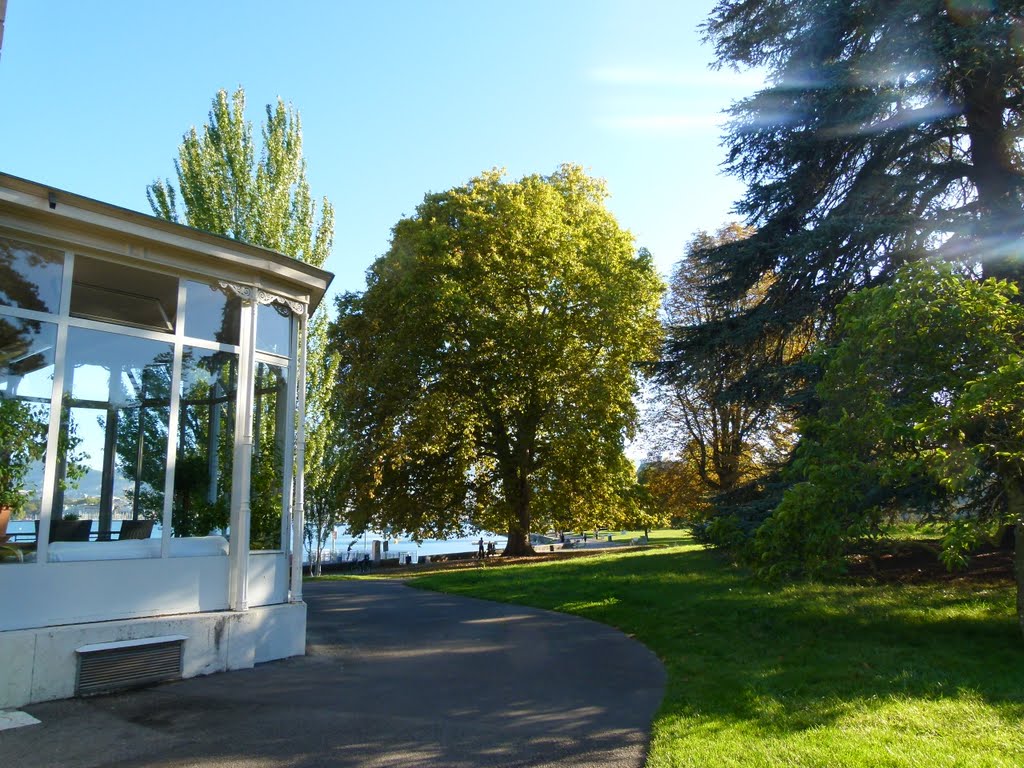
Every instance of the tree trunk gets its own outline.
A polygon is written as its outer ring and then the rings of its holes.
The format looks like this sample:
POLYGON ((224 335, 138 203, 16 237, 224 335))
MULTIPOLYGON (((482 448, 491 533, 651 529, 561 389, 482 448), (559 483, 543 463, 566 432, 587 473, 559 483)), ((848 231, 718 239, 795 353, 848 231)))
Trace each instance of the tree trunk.
POLYGON ((502 555, 509 556, 535 555, 529 538, 531 518, 530 509, 530 491, 528 479, 524 477, 524 473, 520 473, 514 484, 513 498, 507 499, 514 510, 514 517, 510 520, 507 543, 502 555))
POLYGON ((965 79, 964 114, 970 141, 970 153, 982 216, 980 236, 990 238, 983 269, 984 276, 1007 280, 1020 284, 1024 273, 1016 247, 1021 231, 1021 202, 1017 188, 1017 174, 1014 169, 1013 140, 1004 121, 1004 83, 1002 78, 991 72, 979 70, 965 79))
POLYGON ((1014 555, 1014 574, 1017 590, 1017 615, 1019 627, 1024 635, 1024 483, 1021 478, 1015 477, 1006 481, 1004 486, 1007 493, 1007 509, 1010 518, 1014 523, 1015 540, 1014 555))
POLYGON ((503 551, 503 556, 522 556, 535 554, 529 539, 529 532, 520 525, 514 524, 510 526, 506 548, 503 551))

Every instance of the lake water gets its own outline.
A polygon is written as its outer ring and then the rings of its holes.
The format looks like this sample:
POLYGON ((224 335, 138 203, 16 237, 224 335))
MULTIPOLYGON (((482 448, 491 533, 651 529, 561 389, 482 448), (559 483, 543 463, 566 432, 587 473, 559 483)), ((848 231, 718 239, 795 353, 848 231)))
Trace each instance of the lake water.
POLYGON ((477 552, 480 539, 486 544, 493 541, 499 553, 506 547, 507 537, 487 532, 482 532, 458 538, 441 540, 428 539, 418 543, 404 537, 388 537, 381 532, 371 531, 361 536, 352 537, 345 526, 338 526, 334 532, 334 536, 325 543, 325 560, 329 562, 336 560, 355 559, 362 559, 363 555, 373 555, 373 541, 387 542, 387 557, 411 557, 413 562, 417 562, 420 557, 471 552, 477 552))
MULTIPOLYGON (((410 539, 402 537, 388 537, 382 532, 371 531, 357 537, 351 536, 346 526, 337 526, 332 538, 327 541, 325 551, 327 561, 350 559, 362 559, 363 555, 372 555, 374 539, 388 544, 387 557, 411 557, 413 562, 417 562, 421 557, 478 551, 478 541, 482 538, 486 544, 492 541, 500 554, 507 542, 507 537, 485 532, 458 538, 442 540, 428 539, 418 544, 410 539)), ((8 535, 35 536, 35 522, 30 520, 11 520, 8 526, 8 535)), ((113 533, 119 531, 121 520, 113 520, 111 526, 113 533)), ((152 533, 152 538, 159 538, 161 534, 160 526, 156 525, 152 533)), ((94 520, 94 534, 96 524, 94 520)))
MULTIPOLYGON (((8 522, 7 534, 23 537, 27 536, 31 537, 35 536, 35 520, 12 520, 8 522)), ((116 533, 120 531, 122 520, 113 520, 111 523, 111 529, 112 533, 116 533)), ((161 534, 159 525, 154 525, 154 529, 150 538, 159 538, 161 534)), ((92 534, 95 535, 97 528, 97 521, 93 520, 92 534)), ((116 539, 116 536, 111 537, 116 539)))

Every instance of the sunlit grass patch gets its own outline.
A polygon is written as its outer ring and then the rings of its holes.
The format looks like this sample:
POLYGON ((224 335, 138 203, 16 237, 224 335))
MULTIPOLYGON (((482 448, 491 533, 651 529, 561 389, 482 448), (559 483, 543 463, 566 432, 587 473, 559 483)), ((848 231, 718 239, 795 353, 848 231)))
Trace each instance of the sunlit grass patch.
POLYGON ((665 698, 654 724, 650 766, 1024 766, 1024 643, 1016 627, 1012 585, 948 581, 930 584, 798 583, 779 586, 756 581, 718 556, 691 543, 577 560, 424 576, 413 583, 429 588, 559 610, 614 625, 646 644, 665 662, 669 678, 665 698))
MULTIPOLYGON (((692 538, 686 529, 658 529, 649 531, 647 535, 649 545, 665 545, 692 544, 692 538)), ((643 530, 609 531, 603 535, 613 534, 613 541, 624 541, 631 542, 635 538, 639 543, 645 535, 643 530)))

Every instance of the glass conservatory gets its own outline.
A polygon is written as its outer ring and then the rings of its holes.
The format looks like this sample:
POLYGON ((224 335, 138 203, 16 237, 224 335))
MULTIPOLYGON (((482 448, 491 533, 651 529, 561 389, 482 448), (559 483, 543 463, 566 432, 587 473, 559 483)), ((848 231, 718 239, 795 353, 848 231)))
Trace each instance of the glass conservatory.
POLYGON ((8 674, 0 676, 0 708, 83 693, 94 675, 112 687, 242 667, 304 652, 305 610, 301 594, 304 348, 307 317, 323 297, 332 275, 283 255, 0 174, 0 653, 8 674), (102 661, 128 655, 132 663, 102 661))

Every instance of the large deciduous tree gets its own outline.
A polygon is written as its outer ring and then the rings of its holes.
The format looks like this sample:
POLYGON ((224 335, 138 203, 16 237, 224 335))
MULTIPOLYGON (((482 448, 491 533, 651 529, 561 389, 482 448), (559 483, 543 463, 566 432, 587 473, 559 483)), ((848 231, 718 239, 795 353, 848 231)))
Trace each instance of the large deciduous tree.
POLYGON ((370 267, 366 293, 343 296, 333 338, 342 356, 342 411, 353 442, 354 524, 407 531, 416 536, 445 536, 467 525, 508 532, 507 554, 530 553, 529 532, 537 527, 611 524, 632 501, 636 475, 622 448, 634 427, 638 366, 654 358, 659 336, 657 307, 662 288, 647 252, 636 253, 631 237, 605 208, 605 186, 573 166, 564 166, 550 176, 531 175, 510 183, 497 171, 488 172, 453 190, 428 194, 414 215, 395 224, 390 250, 370 267))
POLYGON ((754 231, 733 222, 712 233, 698 232, 687 246, 685 256, 673 268, 664 305, 666 345, 654 391, 655 399, 648 417, 651 435, 663 454, 671 459, 662 466, 674 470, 677 487, 689 489, 690 522, 703 528, 716 511, 711 499, 733 495, 740 487, 772 471, 787 454, 792 442, 792 416, 774 400, 748 396, 743 387, 749 372, 768 363, 780 364, 801 353, 809 335, 765 336, 743 348, 721 346, 693 356, 676 354, 680 341, 709 323, 731 322, 762 301, 773 280, 767 275, 741 297, 726 300, 715 295, 712 284, 713 276, 702 257, 707 250, 748 239, 754 231))
MULTIPOLYGON (((223 89, 214 96, 208 123, 198 130, 194 127, 184 134, 175 163, 178 189, 169 180, 157 180, 147 188, 147 197, 156 216, 283 253, 315 266, 322 266, 332 247, 335 211, 325 197, 318 212, 307 181, 299 113, 279 99, 276 105, 267 105, 261 145, 257 148, 251 123, 245 119, 245 91, 239 87, 231 96, 223 89), (184 207, 183 214, 177 208, 179 197, 184 207)), ((309 321, 307 333, 307 367, 306 420, 308 457, 305 476, 306 504, 311 519, 332 526, 342 501, 336 496, 344 466, 336 423, 328 408, 331 386, 323 380, 337 367, 326 347, 326 320, 322 315, 309 321)))
POLYGON ((702 502, 705 496, 699 479, 693 471, 692 465, 682 460, 653 459, 640 464, 637 475, 647 503, 639 512, 635 521, 627 520, 627 527, 643 528, 645 532, 652 527, 674 526, 679 527, 686 523, 692 524, 704 511, 702 502))

